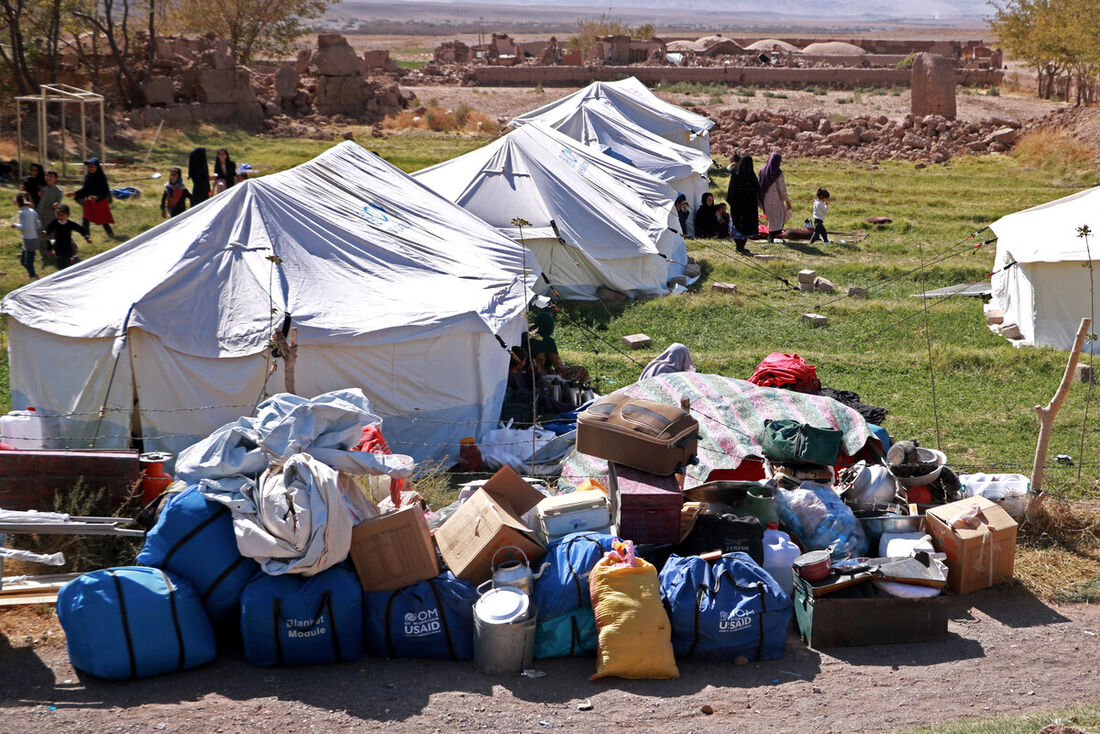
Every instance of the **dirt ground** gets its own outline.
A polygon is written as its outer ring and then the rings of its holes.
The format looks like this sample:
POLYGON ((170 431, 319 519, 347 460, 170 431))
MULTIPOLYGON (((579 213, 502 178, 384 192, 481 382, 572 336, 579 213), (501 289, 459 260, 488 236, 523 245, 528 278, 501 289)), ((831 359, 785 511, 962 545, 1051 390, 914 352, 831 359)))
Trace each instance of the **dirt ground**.
POLYGON ((1048 711, 1100 701, 1100 607, 1093 605, 1050 606, 1019 590, 993 589, 953 599, 947 641, 811 651, 791 634, 783 659, 738 666, 717 663, 681 662, 681 679, 670 681, 587 680, 595 665, 590 657, 535 661, 542 678, 496 678, 480 675, 469 663, 365 658, 357 662, 325 667, 270 669, 249 667, 237 653, 226 654, 210 665, 180 674, 129 682, 105 682, 80 674, 70 667, 55 618, 25 611, 0 613, 0 672, 0 732, 90 732, 157 731, 174 732, 339 731, 384 729, 388 731, 521 730, 659 730, 663 732, 726 732, 730 730, 801 732, 887 731, 968 717, 988 718, 1032 711, 1048 711), (577 709, 586 700, 592 710, 577 709))
MULTIPOLYGON (((894 119, 903 118, 910 110, 911 101, 908 89, 900 90, 896 97, 885 90, 874 92, 831 91, 823 95, 791 90, 772 90, 771 94, 785 97, 764 96, 765 90, 756 90, 753 97, 738 96, 732 89, 719 100, 708 94, 692 95, 664 93, 657 89, 658 95, 677 104, 688 101, 712 111, 733 108, 809 111, 821 110, 829 116, 849 117, 861 114, 883 114, 894 119)), ((453 108, 463 103, 499 118, 508 119, 551 102, 577 90, 573 88, 419 86, 411 87, 422 105, 433 100, 445 108, 453 108)), ((1022 121, 1043 115, 1063 104, 1040 99, 1030 94, 1001 93, 998 97, 986 95, 984 90, 959 90, 957 97, 958 118, 969 122, 993 117, 1014 118, 1022 121)))

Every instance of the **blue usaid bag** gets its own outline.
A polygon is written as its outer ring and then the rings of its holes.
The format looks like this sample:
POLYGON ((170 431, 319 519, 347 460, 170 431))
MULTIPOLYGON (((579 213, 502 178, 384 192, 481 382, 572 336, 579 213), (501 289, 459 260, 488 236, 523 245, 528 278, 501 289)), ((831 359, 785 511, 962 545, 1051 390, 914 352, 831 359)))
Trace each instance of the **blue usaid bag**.
POLYGON ((614 536, 588 532, 569 534, 551 545, 544 560, 544 567, 536 583, 532 598, 538 610, 539 618, 535 636, 534 657, 541 658, 569 656, 594 652, 598 645, 598 633, 591 605, 589 586, 589 574, 595 565, 612 546, 614 536))
POLYGON ((193 587, 184 580, 157 569, 138 567, 119 567, 85 574, 67 583, 59 592, 57 602, 58 618, 66 634, 69 655, 73 667, 99 677, 113 679, 139 678, 189 669, 214 660, 216 652, 212 627, 193 587))
POLYGON ((473 605, 479 596, 473 583, 455 578, 449 571, 436 577, 396 591, 364 593, 364 626, 368 649, 376 656, 392 658, 434 658, 470 661, 473 657, 473 605))
POLYGON ((791 599, 771 577, 745 553, 725 554, 712 564, 697 556, 685 557, 671 556, 661 572, 659 579, 661 592, 672 626, 672 641, 677 656, 729 660, 741 655, 751 660, 782 658, 793 606, 791 599))
POLYGON ((230 511, 226 506, 206 499, 195 485, 169 499, 161 511, 157 522, 147 533, 143 547, 135 560, 137 564, 166 570, 187 580, 197 591, 201 601, 212 621, 218 623, 229 619, 235 611, 244 586, 261 570, 256 562, 241 555, 238 550, 230 511))
POLYGON ((323 664, 357 660, 362 654, 362 593, 356 574, 345 565, 337 565, 311 577, 290 574, 277 576, 261 575, 246 586, 241 598, 241 631, 246 660, 251 664, 261 666, 281 666, 323 664))

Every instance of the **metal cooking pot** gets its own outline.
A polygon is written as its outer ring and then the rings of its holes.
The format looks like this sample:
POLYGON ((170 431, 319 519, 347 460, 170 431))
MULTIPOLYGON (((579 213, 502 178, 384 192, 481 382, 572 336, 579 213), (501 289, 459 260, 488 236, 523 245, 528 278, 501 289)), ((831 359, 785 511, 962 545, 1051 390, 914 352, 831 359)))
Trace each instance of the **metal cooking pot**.
POLYGON ((892 534, 917 532, 922 528, 923 516, 919 515, 895 515, 878 512, 859 511, 855 513, 862 525, 872 548, 876 548, 879 538, 885 533, 892 534))
POLYGON ((828 577, 832 570, 830 554, 829 550, 816 550, 802 554, 791 564, 794 571, 802 578, 812 583, 828 577))

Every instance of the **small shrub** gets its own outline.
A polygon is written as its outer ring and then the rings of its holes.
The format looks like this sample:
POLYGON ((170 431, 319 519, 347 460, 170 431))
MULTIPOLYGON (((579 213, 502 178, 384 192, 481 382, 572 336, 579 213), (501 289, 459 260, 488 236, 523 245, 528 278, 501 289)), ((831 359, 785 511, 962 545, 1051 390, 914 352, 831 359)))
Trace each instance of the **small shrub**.
POLYGON ((806 88, 807 92, 817 96, 823 96, 827 95, 827 89, 817 86, 810 86, 806 88))
POLYGON ((681 106, 687 108, 693 108, 697 105, 694 101, 686 100, 680 103, 681 106))
POLYGON ((997 87, 991 87, 985 91, 985 96, 1000 97, 1000 89, 997 87))
POLYGON ((852 101, 856 103, 862 103, 862 93, 858 90, 852 93, 852 101))
POLYGON ((756 96, 756 90, 751 88, 743 87, 739 87, 735 90, 734 94, 740 97, 744 97, 748 98, 756 96))
POLYGON ((532 93, 540 95, 544 93, 544 89, 542 84, 540 81, 532 91, 532 93))
POLYGON ((428 129, 435 132, 443 132, 453 130, 458 127, 454 113, 449 110, 444 110, 438 107, 431 107, 426 113, 424 117, 428 129))
POLYGON ((838 97, 835 101, 839 104, 843 105, 846 104, 850 104, 854 102, 854 97, 838 97))
POLYGON ((895 68, 900 69, 912 69, 914 65, 915 58, 915 54, 911 53, 903 59, 896 64, 895 68))
POLYGON ((787 99, 788 95, 784 93, 781 93, 769 91, 763 91, 763 97, 773 99, 787 99))

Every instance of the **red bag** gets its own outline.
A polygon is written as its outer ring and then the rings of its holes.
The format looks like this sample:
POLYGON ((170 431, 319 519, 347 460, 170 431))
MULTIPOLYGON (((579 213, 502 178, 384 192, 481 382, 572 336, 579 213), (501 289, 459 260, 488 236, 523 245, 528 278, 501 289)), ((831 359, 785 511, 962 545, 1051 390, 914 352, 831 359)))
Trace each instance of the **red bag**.
MULTIPOLYGON (((392 454, 380 430, 377 425, 371 425, 363 428, 361 440, 352 450, 385 455, 392 454)), ((401 491, 403 487, 404 479, 391 478, 390 485, 390 495, 395 507, 400 509, 401 491)))
POLYGON ((821 384, 816 375, 816 368, 806 362, 797 355, 777 353, 769 354, 758 366, 749 381, 759 386, 783 388, 802 393, 817 394, 821 391, 821 384))

